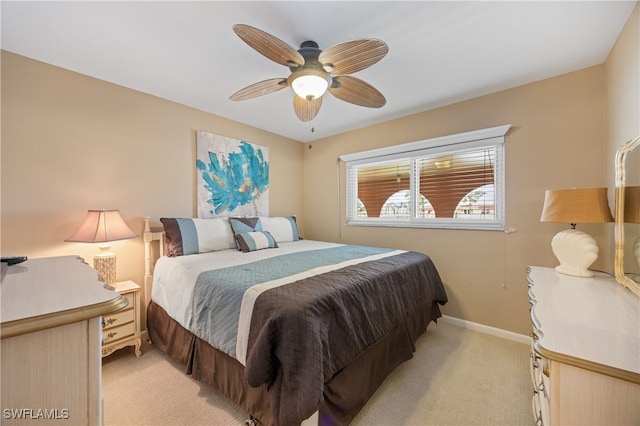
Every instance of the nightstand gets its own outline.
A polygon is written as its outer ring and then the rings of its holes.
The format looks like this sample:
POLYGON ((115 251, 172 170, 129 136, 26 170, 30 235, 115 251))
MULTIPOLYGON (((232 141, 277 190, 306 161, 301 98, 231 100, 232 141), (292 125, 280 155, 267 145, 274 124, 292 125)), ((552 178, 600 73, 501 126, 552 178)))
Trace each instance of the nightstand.
POLYGON ((113 314, 103 316, 102 324, 102 357, 106 356, 117 350, 127 346, 131 346, 135 345, 135 353, 138 358, 142 355, 141 348, 142 341, 141 337, 140 310, 140 286, 134 282, 130 281, 122 281, 111 284, 112 287, 123 296, 127 298, 128 304, 126 308, 113 314))

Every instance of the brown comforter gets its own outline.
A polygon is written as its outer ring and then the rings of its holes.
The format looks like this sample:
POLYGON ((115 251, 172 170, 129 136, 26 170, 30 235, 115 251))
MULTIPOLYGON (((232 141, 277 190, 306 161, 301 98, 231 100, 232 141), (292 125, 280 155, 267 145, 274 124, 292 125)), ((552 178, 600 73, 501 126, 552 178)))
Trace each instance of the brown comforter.
POLYGON ((268 386, 275 423, 279 425, 296 425, 317 411, 322 403, 324 386, 333 377, 374 344, 399 327, 411 328, 406 321, 424 311, 433 320, 440 316, 438 305, 448 302, 445 290, 436 268, 428 256, 414 252, 406 252, 397 255, 340 269, 269 290, 259 296, 256 301, 251 322, 245 376, 250 385, 256 387, 263 385, 268 386))

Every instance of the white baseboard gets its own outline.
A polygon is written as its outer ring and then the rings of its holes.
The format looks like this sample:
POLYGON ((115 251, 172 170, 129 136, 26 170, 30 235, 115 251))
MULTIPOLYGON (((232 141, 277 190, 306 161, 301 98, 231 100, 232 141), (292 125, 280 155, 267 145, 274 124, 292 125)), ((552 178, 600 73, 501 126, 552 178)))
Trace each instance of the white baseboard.
POLYGON ((466 328, 502 338, 522 343, 530 344, 531 340, 529 336, 524 335, 493 327, 449 316, 444 315, 437 320, 440 321, 461 327, 466 328))

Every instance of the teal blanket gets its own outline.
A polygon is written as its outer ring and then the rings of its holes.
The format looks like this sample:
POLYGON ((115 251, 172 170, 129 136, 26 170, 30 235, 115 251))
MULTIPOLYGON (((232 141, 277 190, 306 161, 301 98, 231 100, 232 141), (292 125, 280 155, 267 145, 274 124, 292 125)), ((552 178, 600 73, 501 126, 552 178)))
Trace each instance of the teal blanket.
POLYGON ((391 249, 349 245, 287 254, 259 261, 237 266, 212 270, 201 273, 198 277, 194 290, 192 302, 192 313, 189 326, 190 331, 216 348, 235 358, 240 309, 244 293, 252 286, 298 274, 315 268, 338 264, 342 262, 365 258, 369 256, 391 252, 391 249))

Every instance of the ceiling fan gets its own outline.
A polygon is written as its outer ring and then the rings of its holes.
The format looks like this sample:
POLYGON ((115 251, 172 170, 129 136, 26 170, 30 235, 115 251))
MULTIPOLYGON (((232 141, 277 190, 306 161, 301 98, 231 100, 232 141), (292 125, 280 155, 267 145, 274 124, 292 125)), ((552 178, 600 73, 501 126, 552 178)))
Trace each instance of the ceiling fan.
POLYGON ((316 41, 304 41, 298 50, 277 38, 261 30, 245 24, 233 25, 233 31, 248 45, 272 61, 289 67, 291 73, 288 78, 273 78, 249 85, 230 96, 231 101, 242 101, 275 92, 290 86, 296 94, 293 103, 294 110, 299 119, 304 122, 312 120, 319 112, 322 102, 322 96, 327 90, 338 99, 364 107, 379 108, 385 105, 386 99, 378 90, 361 79, 348 75, 367 68, 381 60, 388 53, 388 47, 385 42, 375 39, 361 39, 340 43, 321 51, 316 41))

